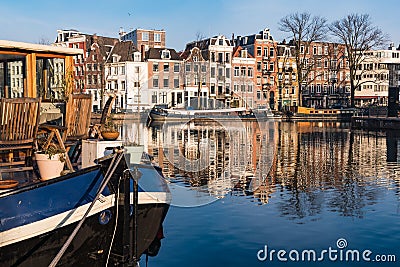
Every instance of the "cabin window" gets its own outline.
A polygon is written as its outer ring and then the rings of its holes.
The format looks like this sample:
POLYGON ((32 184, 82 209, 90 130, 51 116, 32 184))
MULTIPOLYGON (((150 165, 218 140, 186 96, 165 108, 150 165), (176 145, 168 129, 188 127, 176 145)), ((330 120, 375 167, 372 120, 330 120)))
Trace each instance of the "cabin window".
POLYGON ((72 74, 68 73, 66 75, 64 71, 65 67, 64 59, 58 58, 37 58, 36 63, 36 84, 37 88, 38 96, 41 96, 44 100, 59 101, 64 99, 66 86, 68 86, 68 84, 72 84, 74 79, 72 74))
POLYGON ((0 98, 4 97, 9 98, 15 98, 24 96, 24 91, 25 69, 25 56, 15 56, 11 55, 8 57, 4 55, 4 61, 0 60, 0 98))

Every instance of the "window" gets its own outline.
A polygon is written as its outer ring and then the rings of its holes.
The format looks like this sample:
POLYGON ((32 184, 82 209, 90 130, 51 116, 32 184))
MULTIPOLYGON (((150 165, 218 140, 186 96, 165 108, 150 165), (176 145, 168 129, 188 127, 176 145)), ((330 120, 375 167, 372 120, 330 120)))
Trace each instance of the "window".
POLYGON ((124 75, 125 75, 125 66, 121 66, 121 74, 124 75))
POLYGON ((221 53, 218 53, 218 61, 219 63, 223 63, 224 60, 223 53, 219 52, 221 53))
POLYGON ((179 79, 178 78, 174 78, 174 88, 179 88, 179 79))
POLYGON ((163 82, 163 86, 164 88, 168 88, 169 86, 169 79, 168 78, 164 78, 163 82))
POLYGON ((215 71, 216 73, 215 67, 211 67, 211 78, 215 78, 215 71))
POLYGON ((159 84, 158 79, 158 77, 153 77, 153 87, 156 87, 154 88, 158 87, 158 82, 159 84))
POLYGON ((269 55, 270 57, 274 57, 274 48, 272 47, 268 50, 270 51, 269 55))
POLYGON ((158 72, 159 71, 158 64, 159 63, 153 63, 153 72, 158 72))
POLYGON ((253 69, 254 68, 250 67, 248 69, 248 77, 253 77, 253 69))
POLYGON ((161 58, 166 59, 170 59, 170 51, 168 50, 163 50, 161 56, 161 58))
POLYGON ((86 69, 87 67, 87 71, 92 71, 92 64, 87 64, 86 69))
POLYGON ((257 100, 261 100, 261 91, 259 90, 257 90, 257 100))
POLYGON ((245 77, 246 75, 246 67, 241 67, 240 76, 245 77))
POLYGON ((164 72, 169 72, 169 63, 164 63, 163 69, 164 67, 164 72))
POLYGON ((201 68, 201 72, 205 73, 207 70, 207 69, 206 65, 202 65, 201 68))
POLYGON ((97 75, 93 75, 93 81, 92 79, 93 84, 97 84, 98 80, 97 75))
POLYGON ((191 65, 192 64, 188 63, 186 65, 185 71, 186 69, 186 72, 190 72, 191 70, 191 65))
POLYGON ((126 87, 126 85, 125 81, 121 81, 121 90, 124 91, 125 91, 126 87))
POLYGON ((272 73, 274 70, 274 63, 271 62, 270 64, 270 68, 269 68, 272 73))
POLYGON ((92 76, 90 75, 88 75, 87 80, 87 84, 90 85, 92 84, 92 76))
POLYGON ((177 73, 179 72, 180 68, 179 64, 178 63, 174 63, 174 72, 177 73))
POLYGON ((140 66, 135 66, 135 73, 139 73, 140 71, 140 66))
POLYGON ((229 80, 230 76, 230 72, 231 72, 230 68, 226 68, 226 78, 228 78, 229 80))
POLYGON ((226 83, 225 88, 225 94, 230 94, 231 93, 230 90, 230 84, 228 83, 226 83))
POLYGON ((147 32, 142 32, 142 41, 149 41, 149 33, 147 32))
POLYGON ((154 36, 154 42, 161 42, 161 34, 159 33, 155 33, 154 36))
POLYGON ((154 92, 152 94, 152 103, 154 103, 152 104, 157 103, 157 94, 158 93, 154 92))
POLYGON ((218 74, 221 78, 224 74, 224 69, 220 67, 219 69, 218 67, 218 74))
POLYGON ((215 96, 215 84, 211 84, 210 89, 210 94, 214 94, 215 96))
POLYGON ((318 84, 316 86, 316 93, 321 93, 321 86, 322 85, 318 84))
POLYGON ((234 92, 238 92, 239 90, 239 86, 236 82, 234 85, 233 91, 234 89, 234 92))
POLYGON ((257 61, 257 70, 259 73, 262 69, 262 67, 261 62, 257 61))
POLYGON ((135 52, 134 55, 134 61, 137 62, 141 61, 141 56, 140 52, 135 52))
POLYGON ((215 52, 211 52, 211 62, 215 62, 215 52))
POLYGON ((301 46, 300 49, 300 54, 304 54, 304 46, 301 46))
POLYGON ((114 75, 117 75, 118 73, 118 67, 117 66, 112 68, 115 70, 113 71, 114 75))
POLYGON ((262 48, 261 47, 257 47, 257 56, 261 56, 262 54, 262 48))
POLYGON ((240 68, 238 67, 234 67, 234 75, 235 77, 239 77, 240 68))
POLYGON ((313 55, 317 55, 317 47, 315 46, 313 46, 313 55))
POLYGON ((228 63, 230 62, 230 53, 226 53, 226 55, 225 62, 228 63))
POLYGON ((194 73, 198 73, 199 69, 199 67, 197 63, 195 63, 194 66, 194 73))
POLYGON ((251 93, 253 92, 253 85, 252 84, 248 84, 248 92, 251 93))

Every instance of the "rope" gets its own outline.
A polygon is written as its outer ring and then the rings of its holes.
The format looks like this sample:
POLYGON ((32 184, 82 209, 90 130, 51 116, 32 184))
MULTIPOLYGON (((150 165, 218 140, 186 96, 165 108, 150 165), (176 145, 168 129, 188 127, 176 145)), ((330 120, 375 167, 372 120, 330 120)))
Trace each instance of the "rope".
POLYGON ((117 193, 115 198, 116 206, 115 226, 114 229, 111 241, 110 246, 107 257, 106 264, 105 266, 108 266, 108 264, 111 252, 112 247, 114 240, 117 227, 119 214, 119 209, 117 204, 118 204, 119 197, 120 191, 120 183, 121 179, 119 179, 118 182, 117 193))
POLYGON ((49 265, 49 267, 55 267, 65 252, 68 247, 69 246, 80 229, 86 218, 93 207, 95 203, 98 199, 102 191, 104 190, 110 179, 115 170, 123 156, 123 153, 119 153, 121 154, 117 154, 118 156, 117 162, 113 165, 115 157, 117 156, 114 156, 111 164, 106 173, 106 175, 103 181, 104 181, 100 188, 99 189, 94 199, 87 210, 83 217, 75 228, 74 230, 69 237, 66 242, 49 265))

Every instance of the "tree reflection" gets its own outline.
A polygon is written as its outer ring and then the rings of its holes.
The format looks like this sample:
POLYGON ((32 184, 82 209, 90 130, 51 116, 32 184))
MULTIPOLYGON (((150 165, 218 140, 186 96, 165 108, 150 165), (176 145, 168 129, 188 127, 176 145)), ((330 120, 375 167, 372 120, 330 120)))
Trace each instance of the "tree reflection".
POLYGON ((251 196, 261 204, 266 204, 273 198, 278 204, 282 216, 295 220, 309 217, 314 220, 318 218, 322 211, 327 210, 346 216, 362 218, 365 212, 365 207, 375 203, 384 190, 393 187, 394 182, 398 184, 400 170, 399 157, 397 150, 399 135, 349 130, 348 125, 337 123, 288 122, 260 123, 249 122, 241 124, 229 123, 223 125, 216 123, 212 124, 190 123, 186 125, 168 125, 163 128, 150 128, 149 139, 149 152, 154 154, 165 175, 171 179, 177 179, 190 187, 202 190, 217 198, 223 197, 229 193, 235 196, 251 196))

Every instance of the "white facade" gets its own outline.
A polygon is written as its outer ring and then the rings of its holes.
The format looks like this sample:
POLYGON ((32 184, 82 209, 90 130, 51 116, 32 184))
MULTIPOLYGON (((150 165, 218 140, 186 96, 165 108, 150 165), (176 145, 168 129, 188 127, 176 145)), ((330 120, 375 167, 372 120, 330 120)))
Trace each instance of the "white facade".
POLYGON ((394 45, 392 45, 386 50, 377 50, 365 52, 363 61, 360 68, 357 72, 357 79, 360 85, 355 92, 355 98, 361 106, 369 104, 387 105, 388 101, 389 83, 389 73, 388 64, 400 64, 400 50, 395 49, 394 45))
POLYGON ((134 111, 138 109, 142 110, 151 108, 150 107, 149 99, 147 63, 139 61, 124 61, 126 62, 107 63, 105 67, 106 87, 106 94, 114 93, 116 95, 116 99, 114 105, 117 111, 127 110, 130 111, 134 111))
POLYGON ((234 48, 229 39, 222 35, 211 38, 210 44, 208 48, 209 55, 210 69, 210 98, 215 98, 225 103, 226 107, 230 105, 229 100, 230 102, 231 91, 232 57, 233 48, 234 48), (223 101, 226 99, 227 102, 223 101))

